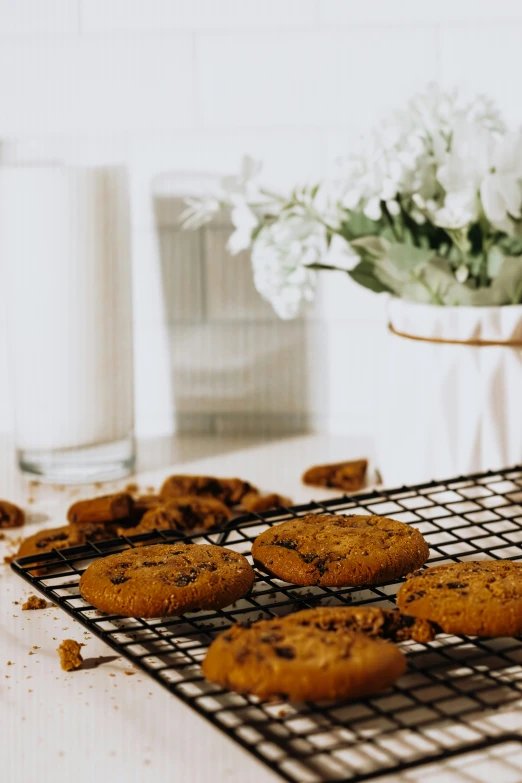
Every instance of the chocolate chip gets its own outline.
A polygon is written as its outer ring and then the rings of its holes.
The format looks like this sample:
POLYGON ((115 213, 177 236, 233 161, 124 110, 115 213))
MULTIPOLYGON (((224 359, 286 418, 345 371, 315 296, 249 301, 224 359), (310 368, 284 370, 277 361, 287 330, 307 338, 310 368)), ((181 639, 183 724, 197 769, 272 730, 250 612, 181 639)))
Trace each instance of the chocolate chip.
POLYGON ((315 567, 319 572, 321 576, 328 570, 326 559, 320 559, 315 563, 315 567))
POLYGON ((110 578, 110 580, 113 585, 117 585, 125 583, 127 581, 129 581, 130 577, 126 577, 123 575, 117 575, 117 576, 110 578))
POLYGON ((159 563, 155 561, 145 561, 141 563, 141 566, 144 567, 148 568, 149 567, 153 567, 159 565, 159 563))
POLYGON ((426 595, 425 591, 422 591, 422 590, 412 594, 406 599, 406 603, 409 603, 418 599, 426 595))
POLYGON ((201 517, 198 513, 194 511, 193 507, 189 505, 179 505, 178 508, 181 513, 182 517, 182 522, 183 526, 189 529, 193 529, 199 526, 202 522, 201 517))
POLYGON ((188 574, 183 574, 178 576, 175 583, 178 587, 186 586, 191 583, 195 581, 198 575, 188 574))
POLYGON ((206 570, 211 572, 216 571, 216 565, 215 565, 211 563, 199 563, 197 567, 202 570, 206 570))
POLYGON ((271 634, 266 634, 261 636, 260 639, 263 643, 275 644, 282 641, 285 637, 281 634, 273 633, 271 634))
POLYGON ((462 589, 468 586, 468 584, 466 583, 460 583, 456 582, 454 583, 447 583, 446 587, 449 589, 462 589))
POLYGON ((295 650, 291 647, 278 647, 274 648, 274 651, 277 656, 281 658, 291 660, 295 658, 296 656, 295 650))
POLYGON ((273 542, 273 545, 276 546, 286 548, 292 550, 296 550, 298 547, 298 542, 294 540, 290 539, 281 539, 281 540, 273 542))
POLYGON ((319 557, 318 555, 313 553, 308 553, 310 554, 301 554, 301 557, 305 563, 309 564, 319 557))
POLYGON ((222 638, 227 642, 231 642, 233 638, 234 637, 230 634, 224 634, 222 638))
POLYGON ((62 534, 57 534, 53 536, 49 536, 35 543, 36 548, 41 549, 39 548, 44 548, 53 542, 58 541, 63 541, 68 539, 68 533, 60 533, 62 534))
POLYGON ((213 496, 220 496, 222 492, 223 488, 221 484, 218 480, 211 478, 201 486, 200 494, 209 494, 213 496))

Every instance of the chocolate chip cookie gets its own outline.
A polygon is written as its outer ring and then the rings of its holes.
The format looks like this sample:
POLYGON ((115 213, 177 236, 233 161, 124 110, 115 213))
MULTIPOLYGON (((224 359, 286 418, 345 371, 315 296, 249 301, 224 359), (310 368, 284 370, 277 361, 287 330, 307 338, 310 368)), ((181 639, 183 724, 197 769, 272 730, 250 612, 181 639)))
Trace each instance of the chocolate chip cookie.
POLYGON ((252 694, 262 699, 289 699, 295 701, 354 699, 380 693, 395 683, 405 670, 406 666, 404 655, 396 646, 380 638, 373 638, 363 633, 351 630, 342 623, 314 622, 310 619, 298 619, 302 612, 285 618, 266 620, 233 626, 219 635, 210 646, 202 666, 204 675, 210 681, 237 692, 252 694))
POLYGON ((378 637, 395 642, 401 642, 411 640, 422 643, 427 643, 433 640, 438 630, 435 624, 404 614, 397 609, 389 609, 376 606, 334 606, 332 607, 319 607, 302 610, 286 616, 284 621, 290 623, 294 622, 303 627, 315 627, 320 629, 338 632, 345 630, 364 633, 372 637, 378 637))
POLYGON ((348 492, 354 492, 360 490, 364 485, 368 463, 366 459, 342 462, 315 466, 309 469, 303 474, 302 479, 303 483, 308 485, 322 487, 343 489, 348 492))
POLYGON ((252 553, 255 563, 282 580, 299 585, 354 586, 373 584, 390 581, 413 572, 425 563, 429 555, 429 547, 420 533, 414 528, 404 523, 378 516, 318 514, 312 514, 275 525, 258 536, 252 547, 252 553))
POLYGON ((23 510, 16 505, 6 500, 0 500, 0 529, 16 528, 24 525, 25 517, 23 510))
POLYGON ((231 514, 227 506, 214 498, 194 496, 180 496, 163 505, 158 506, 147 512, 139 524, 130 531, 123 532, 135 534, 149 532, 155 530, 162 530, 173 529, 188 532, 196 530, 205 530, 220 529, 229 521, 231 514))
POLYGON ((248 482, 235 478, 220 478, 205 476, 181 475, 172 475, 166 479, 160 490, 160 495, 164 502, 179 496, 195 495, 214 498, 231 507, 239 505, 246 494, 253 491, 257 492, 256 488, 248 482))
POLYGON ((130 518, 132 512, 133 500, 131 496, 127 493, 115 493, 111 494, 78 501, 71 505, 67 513, 67 520, 72 524, 84 524, 110 522, 130 518))
POLYGON ((468 561, 437 566, 427 569, 422 573, 407 580, 400 589, 397 596, 397 603, 403 611, 418 618, 423 618, 437 623, 444 632, 474 636, 522 636, 522 563, 507 561, 468 561))
POLYGON ((55 549, 61 549, 73 546, 84 544, 86 540, 84 534, 69 526, 63 526, 63 527, 43 529, 22 541, 17 554, 17 558, 49 552, 55 549))
POLYGON ((78 535, 84 534, 87 541, 97 542, 109 540, 119 535, 118 530, 122 528, 129 528, 138 522, 133 516, 134 501, 128 493, 115 493, 75 502, 68 510, 67 517, 71 528, 75 529, 78 535))
POLYGON ((177 615, 202 609, 221 609, 233 603, 250 590, 254 579, 254 573, 246 558, 232 550, 212 545, 176 544, 158 544, 128 550, 96 560, 86 570, 80 579, 79 590, 84 599, 101 611, 125 616, 150 618, 177 615))

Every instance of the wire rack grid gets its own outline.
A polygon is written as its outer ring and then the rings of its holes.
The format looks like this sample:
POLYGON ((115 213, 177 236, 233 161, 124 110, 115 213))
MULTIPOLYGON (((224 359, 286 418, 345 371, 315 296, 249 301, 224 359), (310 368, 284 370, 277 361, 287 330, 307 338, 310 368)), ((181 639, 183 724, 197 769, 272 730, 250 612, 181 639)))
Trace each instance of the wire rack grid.
MULTIPOLYGON (((427 645, 410 642, 402 645, 408 659, 408 670, 395 687, 384 694, 355 702, 274 704, 223 690, 205 680, 199 667, 213 638, 233 622, 280 616, 296 610, 319 605, 373 604, 391 607, 401 581, 362 588, 295 587, 257 570, 253 591, 229 608, 154 620, 123 618, 99 613, 80 598, 78 580, 88 564, 96 558, 141 544, 179 540, 181 535, 173 531, 156 532, 20 558, 11 565, 21 577, 113 648, 289 782, 349 781, 355 783, 414 768, 420 764, 451 759, 465 752, 521 741, 518 733, 522 726, 522 639, 476 639, 444 635, 427 645)), ((475 559, 522 559, 522 465, 513 468, 409 487, 375 491, 235 518, 224 531, 188 537, 183 540, 223 545, 249 556, 253 539, 270 525, 311 512, 379 514, 414 525, 430 544, 430 564, 475 559)))

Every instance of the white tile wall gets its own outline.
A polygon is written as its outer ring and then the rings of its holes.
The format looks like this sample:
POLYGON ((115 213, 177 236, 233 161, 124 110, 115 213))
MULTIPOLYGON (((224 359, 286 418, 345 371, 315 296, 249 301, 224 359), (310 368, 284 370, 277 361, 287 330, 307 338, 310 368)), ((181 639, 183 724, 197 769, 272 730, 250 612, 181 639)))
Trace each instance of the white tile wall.
POLYGON ((192 48, 191 36, 173 33, 171 37, 144 37, 135 35, 124 38, 99 37, 65 38, 46 37, 2 40, 0 47, 0 101, 1 111, 0 130, 3 134, 120 132, 183 128, 192 125, 194 108, 192 48))
POLYGON ((86 0, 82 4, 82 29, 89 32, 94 31, 165 30, 218 28, 222 29, 248 27, 272 27, 282 25, 294 27, 312 24, 317 20, 317 0, 86 0))
MULTIPOLYGON (((518 0, 371 0, 99 0, 0 0, 0 136, 44 134, 44 146, 62 149, 81 134, 83 154, 95 161, 100 137, 110 138, 111 156, 127 160, 131 170, 133 233, 137 426, 140 433, 159 434, 176 427, 186 431, 297 431, 306 427, 365 434, 374 428, 378 388, 383 382, 381 365, 385 315, 383 299, 355 287, 342 273, 322 278, 316 302, 304 318, 292 323, 281 323, 253 289, 247 254, 231 259, 225 251, 226 230, 218 224, 199 234, 181 234, 177 222, 180 195, 189 188, 202 188, 202 174, 235 171, 244 152, 265 159, 265 182, 279 188, 332 173, 337 157, 352 150, 359 135, 430 79, 491 92, 511 122, 522 121, 517 84, 522 64, 522 3, 518 0)), ((8 376, 3 372, 0 387, 0 431, 11 428, 8 376)), ((6 367, 6 328, 0 313, 0 367, 6 367)), ((3 267, 9 260, 0 258, 0 288, 3 267)))
POLYGON ((30 0, 17 0, 13 2, 5 1, 0 4, 0 35, 17 35, 21 36, 35 34, 75 34, 79 33, 80 15, 80 0, 30 0))

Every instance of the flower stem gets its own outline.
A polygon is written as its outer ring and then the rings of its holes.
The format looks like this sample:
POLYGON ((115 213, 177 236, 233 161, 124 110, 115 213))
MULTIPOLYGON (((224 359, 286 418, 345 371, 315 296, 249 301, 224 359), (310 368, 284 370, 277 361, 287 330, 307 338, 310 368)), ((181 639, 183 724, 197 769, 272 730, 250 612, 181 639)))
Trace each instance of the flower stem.
POLYGON ((385 201, 381 201, 381 207, 382 211, 388 222, 395 238, 397 242, 403 241, 398 232, 392 217, 389 211, 385 201))

